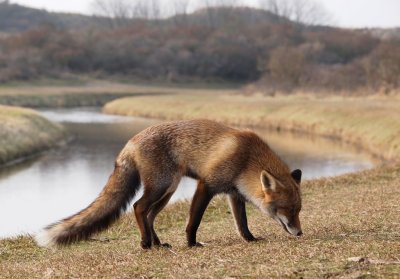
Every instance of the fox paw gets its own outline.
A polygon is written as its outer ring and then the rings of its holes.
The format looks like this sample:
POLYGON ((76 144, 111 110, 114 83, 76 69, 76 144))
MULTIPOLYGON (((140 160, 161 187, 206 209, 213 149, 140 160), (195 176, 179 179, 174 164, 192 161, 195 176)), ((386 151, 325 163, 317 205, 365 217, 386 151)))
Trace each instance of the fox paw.
POLYGON ((141 241, 141 248, 146 250, 151 249, 151 242, 143 241, 141 241))
POLYGON ((195 243, 189 243, 188 246, 191 247, 204 247, 205 245, 205 243, 197 242, 195 243))
POLYGON ((164 248, 172 248, 172 246, 168 243, 161 243, 154 246, 157 246, 155 247, 164 248))
POLYGON ((262 241, 266 239, 262 237, 252 237, 250 238, 249 238, 244 239, 248 242, 253 242, 262 241))

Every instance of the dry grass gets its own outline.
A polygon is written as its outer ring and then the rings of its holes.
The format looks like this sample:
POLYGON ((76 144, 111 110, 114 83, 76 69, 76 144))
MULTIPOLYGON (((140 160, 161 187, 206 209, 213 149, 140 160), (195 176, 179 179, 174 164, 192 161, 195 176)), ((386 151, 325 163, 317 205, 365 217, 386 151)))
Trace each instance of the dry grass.
MULTIPOLYGON (((41 85, 0 86, 0 104, 17 106, 32 107, 65 107, 88 106, 101 106, 114 99, 129 96, 152 95, 183 93, 202 94, 210 91, 200 87, 194 88, 159 86, 137 85, 112 82, 106 81, 93 80, 82 84, 78 84, 74 86, 68 85, 55 85, 51 86, 41 85)), ((234 92, 234 90, 228 89, 218 89, 217 92, 228 93, 234 92)))
POLYGON ((382 158, 393 160, 400 158, 400 100, 396 99, 338 98, 339 97, 317 98, 306 96, 290 96, 270 97, 254 96, 250 97, 228 94, 182 94, 174 96, 164 96, 125 98, 116 100, 109 103, 103 108, 106 113, 151 117, 171 120, 176 119, 207 118, 225 122, 233 125, 271 127, 280 129, 304 131, 314 134, 337 137, 342 140, 361 145, 370 152, 382 158))
POLYGON ((173 245, 172 249, 154 249, 150 251, 144 251, 140 249, 138 231, 132 214, 128 214, 108 231, 98 236, 92 241, 79 243, 70 247, 53 250, 39 249, 28 236, 0 241, 0 277, 5 278, 139 278, 301 278, 398 278, 400 274, 400 225, 398 217, 400 210, 400 167, 387 166, 370 171, 329 179, 306 182, 303 189, 304 206, 301 215, 305 236, 299 239, 288 236, 283 230, 256 209, 249 207, 249 223, 254 234, 266 239, 255 243, 244 243, 235 232, 232 217, 224 199, 218 198, 210 205, 199 230, 198 239, 207 243, 207 247, 190 249, 185 246, 184 228, 189 204, 184 202, 170 206, 162 212, 156 223, 160 237, 173 245), (351 257, 362 257, 355 262, 351 257))
POLYGON ((25 109, 5 106, 0 105, 0 165, 43 151, 59 143, 65 136, 63 129, 60 125, 52 123, 41 116, 37 113, 29 109, 25 109))
MULTIPOLYGON (((400 211, 400 165, 391 165, 360 173, 306 182, 303 186, 303 209, 301 215, 304 237, 297 239, 289 236, 272 221, 252 207, 248 207, 250 227, 254 234, 266 239, 255 243, 245 243, 236 235, 231 214, 223 197, 215 199, 208 209, 199 230, 198 239, 207 243, 206 248, 186 248, 184 229, 190 203, 184 202, 172 205, 162 212, 156 224, 161 239, 172 244, 172 249, 141 250, 139 244, 139 234, 132 214, 127 214, 109 230, 90 241, 79 243, 70 247, 53 250, 39 249, 29 237, 0 240, 0 278, 209 278, 400 278, 400 224, 398 218, 400 211)), ((301 130, 324 135, 336 136, 349 141, 361 143, 367 149, 386 158, 394 159, 400 155, 399 100, 347 99, 333 98, 317 99, 309 97, 288 97, 270 98, 254 96, 250 98, 229 94, 233 92, 225 91, 218 95, 206 90, 182 90, 168 89, 166 93, 179 93, 175 96, 139 97, 117 100, 106 106, 105 111, 113 113, 148 116, 167 119, 206 117, 237 125, 256 126, 271 126, 277 128, 301 130)))

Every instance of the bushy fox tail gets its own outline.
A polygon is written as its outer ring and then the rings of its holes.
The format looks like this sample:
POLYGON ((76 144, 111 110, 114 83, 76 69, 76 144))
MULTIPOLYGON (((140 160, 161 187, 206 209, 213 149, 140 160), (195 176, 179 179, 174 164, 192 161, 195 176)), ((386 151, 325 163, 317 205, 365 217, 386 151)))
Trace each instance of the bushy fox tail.
POLYGON ((114 170, 109 179, 106 185, 100 194, 89 206, 78 213, 49 226, 35 236, 35 239, 38 245, 48 247, 56 245, 67 245, 76 241, 87 239, 92 235, 107 228, 120 217, 121 213, 125 210, 129 203, 134 197, 140 185, 140 177, 133 161, 124 160, 124 165, 116 165, 114 170))

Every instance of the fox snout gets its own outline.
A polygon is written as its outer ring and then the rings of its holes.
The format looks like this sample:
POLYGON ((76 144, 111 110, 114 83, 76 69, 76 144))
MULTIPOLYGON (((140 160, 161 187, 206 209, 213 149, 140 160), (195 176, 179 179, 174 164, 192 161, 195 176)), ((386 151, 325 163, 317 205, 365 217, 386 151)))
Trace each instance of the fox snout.
POLYGON ((300 237, 303 234, 301 228, 300 223, 298 217, 296 218, 295 222, 289 222, 288 218, 285 216, 281 214, 277 214, 275 219, 284 229, 285 231, 294 236, 300 237))

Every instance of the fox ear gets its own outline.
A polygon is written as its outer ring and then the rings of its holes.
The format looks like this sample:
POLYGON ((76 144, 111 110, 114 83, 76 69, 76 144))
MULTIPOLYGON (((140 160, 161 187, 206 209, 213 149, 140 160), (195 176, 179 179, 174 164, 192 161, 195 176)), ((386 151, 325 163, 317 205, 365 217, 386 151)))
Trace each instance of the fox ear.
POLYGON ((302 172, 300 169, 298 169, 294 170, 291 174, 292 178, 294 179, 296 183, 300 184, 301 180, 302 172))
POLYGON ((272 175, 267 172, 268 171, 263 170, 260 177, 262 186, 264 191, 275 191, 276 189, 276 181, 272 175))

